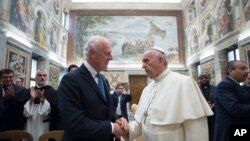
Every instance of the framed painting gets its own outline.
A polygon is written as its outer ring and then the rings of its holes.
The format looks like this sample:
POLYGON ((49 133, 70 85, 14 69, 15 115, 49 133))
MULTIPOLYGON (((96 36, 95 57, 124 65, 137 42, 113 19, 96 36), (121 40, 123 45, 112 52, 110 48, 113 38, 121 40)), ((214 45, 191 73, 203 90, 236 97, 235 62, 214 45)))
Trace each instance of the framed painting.
POLYGON ((6 56, 5 61, 5 68, 8 68, 13 70, 15 75, 15 78, 19 77, 20 78, 23 80, 23 85, 27 87, 29 86, 30 74, 30 70, 27 68, 30 68, 31 56, 32 55, 28 52, 22 50, 16 47, 9 44, 8 43, 5 49, 6 56))
POLYGON ((50 85, 55 88, 59 87, 58 86, 59 77, 60 69, 58 66, 52 63, 50 63, 49 68, 49 85, 50 85))
MULTIPOLYGON (((132 67, 141 68, 141 60, 143 52, 148 48, 155 46, 161 47, 167 54, 169 65, 177 65, 184 64, 184 43, 183 26, 182 11, 151 10, 113 10, 109 11, 105 10, 85 10, 81 11, 72 11, 72 15, 77 15, 75 18, 76 21, 75 25, 76 29, 72 35, 76 35, 74 60, 81 64, 84 57, 84 45, 91 35, 101 35, 108 38, 111 42, 113 50, 112 52, 113 58, 109 65, 109 68, 122 68, 125 64, 127 68, 132 67)), ((69 42, 71 42, 70 37, 69 38, 69 42)))
POLYGON ((31 11, 31 0, 11 0, 10 15, 10 23, 20 30, 26 33, 27 32, 28 32, 29 23, 30 19, 31 11))

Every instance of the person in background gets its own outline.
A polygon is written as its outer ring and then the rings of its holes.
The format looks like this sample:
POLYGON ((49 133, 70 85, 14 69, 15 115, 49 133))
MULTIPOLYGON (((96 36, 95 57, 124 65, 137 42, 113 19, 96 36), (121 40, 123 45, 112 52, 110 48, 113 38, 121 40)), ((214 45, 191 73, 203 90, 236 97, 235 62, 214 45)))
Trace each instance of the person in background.
POLYGON ((36 81, 36 85, 35 87, 31 87, 28 91, 30 95, 29 99, 24 106, 24 114, 26 118, 27 116, 26 131, 27 131, 31 133, 34 139, 34 141, 38 141, 39 136, 46 132, 50 130, 55 130, 57 129, 56 124, 56 122, 58 122, 59 111, 57 107, 57 94, 55 89, 49 85, 47 85, 48 74, 47 73, 44 69, 39 69, 36 74, 35 81, 36 81))
POLYGON ((200 87, 201 79, 198 75, 197 81, 198 87, 199 85, 200 87))
POLYGON ((120 83, 119 82, 116 86, 114 94, 115 101, 116 113, 118 116, 123 117, 127 119, 127 121, 129 121, 128 119, 127 106, 127 102, 130 102, 132 99, 131 95, 128 88, 127 92, 124 87, 124 84, 120 83))
POLYGON ((19 86, 23 86, 23 84, 22 79, 18 77, 18 78, 15 79, 15 84, 19 86))
MULTIPOLYGON (((1 124, 1 123, 3 115, 4 108, 3 103, 3 91, 2 78, 2 70, 0 70, 0 126, 1 124)), ((1 127, 0 130, 1 132, 1 127)))
POLYGON ((64 123, 64 132, 63 141, 79 141, 77 140, 86 141, 114 141, 114 136, 119 137, 125 134, 125 130, 128 123, 126 119, 122 117, 120 118, 117 116, 114 110, 114 101, 109 92, 109 87, 106 80, 104 82, 104 77, 100 72, 106 69, 110 60, 112 60, 112 49, 110 41, 107 38, 97 35, 89 38, 84 47, 86 60, 78 69, 70 73, 67 73, 62 79, 58 89, 59 99, 59 107, 61 114, 62 119, 64 123))
POLYGON ((248 71, 246 64, 242 61, 229 61, 226 67, 227 76, 218 84, 214 95, 215 105, 215 113, 216 111, 215 122, 214 137, 213 141, 229 141, 230 139, 230 129, 231 125, 233 125, 250 124, 250 101, 247 95, 242 90, 240 83, 245 81, 246 78, 249 72, 248 71))
POLYGON ((246 79, 245 79, 243 87, 242 85, 243 89, 247 92, 246 93, 249 97, 250 99, 250 73, 249 71, 246 79))
POLYGON ((127 139, 132 140, 141 135, 142 135, 144 141, 208 141, 208 133, 207 116, 211 116, 213 113, 201 92, 197 84, 193 78, 168 70, 168 64, 164 50, 158 47, 147 48, 143 55, 142 62, 142 67, 146 72, 147 76, 153 80, 144 89, 140 98, 138 106, 134 116, 135 120, 130 122, 129 123, 129 133, 124 136, 127 139))
POLYGON ((25 103, 28 99, 28 95, 26 95, 26 89, 23 87, 18 86, 14 84, 14 71, 10 69, 2 69, 1 72, 1 78, 2 86, 0 98, 2 102, 1 101, 2 113, 2 118, 0 121, 0 131, 15 130, 22 130, 24 129, 25 119, 23 115, 23 107, 25 103))
POLYGON ((209 141, 212 141, 213 139, 214 125, 215 119, 214 100, 213 96, 214 97, 216 87, 215 86, 210 84, 211 78, 210 79, 210 74, 206 72, 202 72, 199 76, 200 82, 200 89, 203 95, 211 108, 214 113, 214 115, 213 116, 209 116, 208 119, 209 138, 209 141))
POLYGON ((76 70, 78 68, 79 68, 76 64, 72 64, 68 66, 67 72, 70 72, 76 70))
MULTIPOLYGON (((116 86, 114 94, 113 93, 115 106, 116 114, 120 117, 124 117, 129 123, 127 108, 127 103, 131 101, 132 98, 128 87, 126 91, 124 87, 124 84, 120 83, 119 82, 116 86)), ((121 140, 120 138, 116 138, 115 141, 119 141, 121 140)))

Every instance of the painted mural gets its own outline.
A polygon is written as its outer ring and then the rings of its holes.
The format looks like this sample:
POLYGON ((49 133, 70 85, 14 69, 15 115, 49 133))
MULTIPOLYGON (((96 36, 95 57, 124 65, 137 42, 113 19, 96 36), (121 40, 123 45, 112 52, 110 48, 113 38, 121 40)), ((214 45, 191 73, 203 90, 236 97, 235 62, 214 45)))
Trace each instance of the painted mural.
POLYGON ((31 9, 30 10, 31 1, 29 0, 11 0, 10 17, 10 23, 15 26, 20 30, 24 32, 27 32, 27 28, 29 24, 30 19, 30 15, 31 9))
POLYGON ((0 0, 0 19, 5 21, 9 20, 8 19, 9 12, 7 8, 8 6, 8 2, 10 1, 4 0, 0 0))
POLYGON ((193 1, 197 4, 192 4, 193 0, 189 0, 186 4, 187 5, 185 10, 190 14, 186 18, 188 26, 186 30, 186 34, 188 37, 188 56, 192 56, 192 55, 197 53, 205 47, 212 47, 215 42, 219 39, 224 37, 236 30, 240 30, 250 25, 250 0, 219 0, 217 1, 209 0, 193 1), (192 6, 198 6, 199 11, 197 13, 196 18, 193 19, 192 9, 196 8, 192 6), (198 48, 196 45, 196 35, 193 33, 198 33, 198 48), (197 23, 199 23, 200 26, 197 26, 197 23), (215 9, 212 12, 211 9, 215 9), (191 21, 190 23, 190 19, 192 19, 191 21))
POLYGON ((50 32, 50 50, 54 52, 54 53, 58 53, 58 48, 59 34, 59 25, 54 22, 52 22, 50 32))
POLYGON ((46 8, 46 10, 47 8, 50 13, 51 11, 52 16, 58 19, 58 20, 60 19, 61 7, 61 1, 59 0, 40 0, 40 1, 46 8))
POLYGON ((47 39, 46 39, 47 37, 48 27, 46 23, 47 19, 47 17, 45 13, 42 9, 38 9, 35 13, 36 13, 36 16, 34 30, 35 31, 34 40, 36 41, 43 47, 47 46, 47 39))
POLYGON ((59 55, 64 59, 66 59, 67 46, 68 40, 68 35, 66 31, 63 31, 62 35, 61 33, 60 44, 61 44, 60 47, 59 55))
POLYGON ((194 20, 196 17, 196 10, 195 1, 194 0, 190 0, 188 4, 188 9, 187 7, 188 11, 187 13, 189 14, 187 15, 189 23, 194 21, 194 20))
POLYGON ((192 54, 197 52, 201 49, 198 48, 200 47, 199 44, 199 35, 198 31, 194 26, 191 30, 189 37, 190 42, 189 47, 189 51, 188 49, 189 54, 192 54))
POLYGON ((247 23, 250 23, 250 1, 248 0, 242 0, 242 4, 244 16, 244 18, 247 23))
POLYGON ((231 0, 222 0, 220 4, 220 6, 217 13, 218 13, 218 19, 219 31, 220 37, 223 36, 229 32, 233 30, 232 13, 231 0))
POLYGON ((202 21, 201 23, 202 27, 202 34, 201 41, 202 39, 201 45, 202 47, 206 47, 210 45, 214 40, 216 30, 215 32, 216 27, 215 22, 215 21, 214 17, 210 14, 208 14, 202 21))
POLYGON ((97 34, 102 35, 109 38, 112 44, 113 50, 113 60, 110 62, 115 64, 124 63, 132 64, 135 63, 141 63, 141 57, 144 50, 150 47, 154 46, 158 46, 163 48, 168 54, 171 59, 169 63, 179 63, 179 50, 177 34, 177 22, 176 17, 168 16, 83 16, 77 18, 77 32, 76 55, 76 60, 82 61, 81 57, 84 57, 84 52, 83 48, 84 44, 89 37, 97 34))

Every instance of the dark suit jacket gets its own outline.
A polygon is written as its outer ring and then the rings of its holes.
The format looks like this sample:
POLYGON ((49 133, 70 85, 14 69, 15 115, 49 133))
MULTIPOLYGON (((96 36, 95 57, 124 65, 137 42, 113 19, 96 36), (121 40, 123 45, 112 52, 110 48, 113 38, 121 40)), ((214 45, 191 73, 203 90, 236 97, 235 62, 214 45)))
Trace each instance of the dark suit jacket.
POLYGON ((250 100, 250 86, 243 85, 242 87, 245 92, 245 94, 250 100))
POLYGON ((219 83, 215 92, 215 108, 216 114, 215 119, 216 117, 215 124, 214 137, 214 141, 229 141, 229 133, 230 125, 246 124, 250 124, 250 101, 243 90, 242 87, 230 78, 228 77, 227 77, 219 83))
MULTIPOLYGON (((133 99, 132 98, 130 94, 122 94, 120 100, 120 107, 122 116, 128 120, 126 121, 129 121, 128 117, 127 108, 127 102, 129 102, 133 99)), ((114 98, 115 107, 116 107, 118 106, 119 98, 118 94, 115 93, 113 94, 114 98)), ((116 108, 115 109, 116 111, 116 108)))
POLYGON ((109 141, 113 140, 112 129, 110 122, 114 122, 118 117, 113 110, 113 100, 109 94, 106 82, 105 83, 105 88, 107 101, 105 101, 98 86, 88 70, 87 69, 84 64, 76 70, 65 75, 61 81, 58 91, 58 100, 59 108, 64 125, 64 134, 63 141, 109 141))
MULTIPOLYGON (((3 103, 3 89, 1 81, 0 84, 0 121, 2 120, 4 108, 3 103)), ((1 122, 0 123, 1 126, 1 122)), ((0 128, 0 130, 1 130, 1 129, 0 128)))
POLYGON ((23 115, 24 104, 28 101, 28 96, 26 93, 26 88, 18 86, 14 84, 12 85, 14 88, 14 95, 12 96, 6 96, 4 98, 1 94, 0 102, 1 100, 0 104, 2 111, 2 116, 0 120, 0 131, 13 130, 24 130, 25 118, 23 115))

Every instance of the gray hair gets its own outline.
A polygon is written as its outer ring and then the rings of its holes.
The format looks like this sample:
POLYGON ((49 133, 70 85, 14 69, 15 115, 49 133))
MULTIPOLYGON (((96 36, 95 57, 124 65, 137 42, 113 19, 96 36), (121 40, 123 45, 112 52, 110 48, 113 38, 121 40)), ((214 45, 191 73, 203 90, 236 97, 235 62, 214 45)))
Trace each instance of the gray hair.
POLYGON ((48 74, 47 70, 46 70, 42 68, 40 70, 39 68, 36 72, 36 76, 39 74, 37 73, 44 72, 48 75, 48 74))
POLYGON ((98 47, 102 37, 98 35, 94 36, 93 36, 89 38, 89 39, 84 46, 84 56, 87 61, 89 58, 88 54, 90 49, 97 49, 97 47, 98 47))

